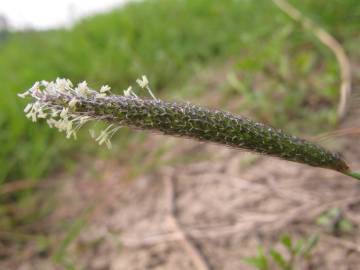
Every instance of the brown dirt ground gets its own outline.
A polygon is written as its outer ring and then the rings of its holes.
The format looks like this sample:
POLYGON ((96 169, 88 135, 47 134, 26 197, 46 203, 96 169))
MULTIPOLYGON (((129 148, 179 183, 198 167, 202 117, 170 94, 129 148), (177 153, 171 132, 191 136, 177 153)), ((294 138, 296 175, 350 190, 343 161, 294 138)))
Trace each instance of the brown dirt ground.
MULTIPOLYGON (((330 171, 241 152, 237 150, 180 139, 153 135, 150 140, 152 144, 168 144, 172 150, 164 156, 164 160, 179 156, 207 156, 203 160, 157 167, 131 181, 128 180, 128 169, 118 162, 98 162, 87 164, 93 168, 86 173, 78 171, 71 178, 61 182, 62 190, 56 193, 57 209, 40 226, 44 225, 52 240, 50 252, 40 252, 30 244, 25 247, 20 258, 0 262, 0 269, 64 269, 65 262, 69 261, 78 269, 110 270, 125 269, 207 269, 196 264, 196 260, 202 259, 208 269, 255 269, 243 263, 242 258, 255 255, 258 245, 280 248, 279 237, 284 233, 289 233, 296 239, 316 233, 321 237, 310 260, 297 262, 297 269, 359 269, 360 261, 360 187, 359 182, 330 171), (316 219, 323 213, 335 207, 341 209, 341 214, 355 226, 349 233, 335 234, 316 224, 316 219), (57 225, 64 221, 76 221, 79 216, 85 220, 85 224, 59 258, 54 259, 65 236, 57 225), (176 218, 174 226, 173 212, 176 218)), ((359 164, 360 150, 356 138, 341 141, 340 145, 351 164, 359 164)), ((346 124, 351 127, 356 118, 346 124)))
MULTIPOLYGON (((38 239, 25 236, 26 240, 20 247, 10 241, 8 246, 0 246, 0 255, 5 250, 13 256, 0 256, 0 269, 42 270, 55 269, 125 270, 150 269, 197 269, 254 269, 243 262, 243 257, 255 255, 257 247, 261 245, 267 250, 272 246, 284 252, 279 242, 280 236, 287 232, 296 240, 316 233, 320 238, 311 259, 296 261, 296 270, 354 270, 360 267, 360 182, 334 172, 271 158, 258 156, 233 149, 176 138, 152 135, 140 147, 149 151, 140 159, 143 164, 133 163, 133 167, 148 167, 144 172, 140 170, 134 180, 134 168, 120 161, 85 161, 74 173, 56 176, 45 181, 51 183, 50 194, 56 206, 53 212, 35 225, 34 232, 48 235, 49 242, 42 246, 38 239), (340 216, 349 220, 354 227, 350 232, 340 234, 318 225, 316 221, 320 215, 334 208, 340 208, 340 216), (158 157, 159 144, 166 150, 159 160, 153 163, 158 157)), ((332 141, 354 168, 360 171, 360 146, 355 136, 332 141)), ((343 127, 359 127, 358 113, 353 113, 343 127)))

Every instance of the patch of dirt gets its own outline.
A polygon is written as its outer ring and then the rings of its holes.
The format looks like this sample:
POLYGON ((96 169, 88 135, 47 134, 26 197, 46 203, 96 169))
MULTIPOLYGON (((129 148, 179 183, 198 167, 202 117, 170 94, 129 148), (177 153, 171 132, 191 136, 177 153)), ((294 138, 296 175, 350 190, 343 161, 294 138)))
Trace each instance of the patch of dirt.
MULTIPOLYGON (((29 241, 17 257, 13 256, 0 261, 0 269, 86 269, 96 270, 143 269, 203 270, 208 269, 255 269, 242 262, 244 257, 255 255, 258 246, 279 248, 279 237, 287 232, 296 239, 315 234, 321 236, 311 258, 297 262, 297 269, 356 270, 360 264, 360 182, 334 172, 271 158, 257 156, 221 146, 205 144, 183 139, 153 135, 150 139, 149 153, 159 145, 167 145, 170 150, 162 157, 164 166, 157 166, 149 172, 142 174, 134 179, 130 179, 129 168, 118 161, 100 161, 83 165, 87 170, 80 169, 70 176, 59 176, 56 182, 59 189, 56 196, 57 208, 41 223, 41 228, 45 227, 50 240, 48 248, 43 250, 33 241, 29 241), (315 223, 319 216, 337 207, 342 216, 350 221, 353 227, 350 232, 338 234, 315 223), (179 157, 186 157, 189 161, 178 164, 179 157), (194 156, 206 158, 192 160, 194 156)), ((345 153, 351 165, 359 166, 360 148, 356 137, 341 141, 339 148, 345 153)), ((359 126, 357 117, 353 117, 346 123, 348 127, 359 126)))
MULTIPOLYGON (((257 246, 273 247, 277 245, 279 237, 284 233, 289 233, 297 239, 307 235, 316 234, 320 235, 319 243, 311 259, 298 263, 298 269, 357 269, 360 264, 360 240, 359 227, 360 187, 358 182, 328 170, 319 169, 266 157, 258 157, 232 149, 214 145, 201 144, 200 149, 198 143, 180 139, 166 138, 178 146, 173 149, 172 155, 188 155, 195 149, 209 156, 208 160, 158 168, 152 172, 131 181, 126 180, 126 169, 119 164, 98 162, 94 167, 95 173, 81 173, 68 180, 58 196, 59 208, 46 220, 52 226, 50 233, 55 235, 58 221, 73 220, 80 216, 86 220, 86 224, 78 235, 66 249, 64 257, 79 269, 200 269, 196 264, 197 255, 206 263, 208 269, 254 269, 243 263, 242 258, 255 255, 257 246), (319 215, 335 207, 340 209, 343 216, 350 220, 354 227, 350 233, 338 235, 331 234, 315 222, 319 215), (171 181, 173 187, 174 205, 170 206, 166 181, 171 181), (169 219, 171 215, 171 207, 174 207, 174 215, 178 223, 177 229, 169 219), (189 251, 183 242, 189 241, 193 249, 189 251), (181 234, 179 228, 186 236, 185 241, 181 234), (182 152, 178 149, 188 149, 182 152)), ((17 269, 63 269, 63 266, 53 264, 49 257, 37 254, 30 260, 18 261, 16 265, 17 269)), ((343 147, 354 164, 358 163, 360 150, 356 140, 343 141, 343 147)), ((53 238, 55 251, 64 236, 53 238)), ((154 135, 153 141, 164 141, 164 137, 154 135)))

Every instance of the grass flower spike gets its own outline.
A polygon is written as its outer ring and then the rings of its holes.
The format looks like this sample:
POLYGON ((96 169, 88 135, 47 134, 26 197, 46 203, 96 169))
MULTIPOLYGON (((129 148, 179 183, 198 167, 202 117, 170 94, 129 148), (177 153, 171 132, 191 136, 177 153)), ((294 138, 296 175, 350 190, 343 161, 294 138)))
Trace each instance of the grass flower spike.
POLYGON ((104 144, 111 148, 110 138, 123 126, 137 129, 154 131, 169 135, 191 138, 203 141, 207 141, 281 158, 286 160, 334 170, 353 177, 359 179, 359 174, 352 172, 339 153, 334 153, 312 142, 289 135, 282 131, 237 115, 217 110, 211 110, 187 103, 168 102, 157 99, 151 91, 146 75, 136 81, 140 87, 147 90, 151 98, 143 98, 136 95, 131 86, 125 90, 122 96, 112 94, 109 86, 105 85, 98 91, 90 88, 86 82, 79 83, 76 87, 67 79, 57 79, 53 82, 37 82, 25 93, 19 94, 20 98, 32 97, 32 102, 25 107, 26 117, 35 122, 41 118, 46 119, 48 125, 66 133, 67 138, 76 137, 76 133, 85 123, 103 121, 110 125, 96 137, 93 131, 89 132, 100 145, 104 144))

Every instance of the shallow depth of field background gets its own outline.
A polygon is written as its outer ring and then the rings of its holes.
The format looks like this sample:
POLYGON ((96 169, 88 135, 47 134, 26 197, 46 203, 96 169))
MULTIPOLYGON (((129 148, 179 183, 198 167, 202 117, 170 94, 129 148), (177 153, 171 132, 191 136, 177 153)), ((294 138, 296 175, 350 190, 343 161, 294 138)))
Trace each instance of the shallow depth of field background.
MULTIPOLYGON (((206 161, 211 172, 212 146, 177 139, 173 139, 122 128, 113 139, 113 149, 109 150, 98 146, 92 141, 86 127, 80 132, 78 140, 66 140, 63 135, 40 122, 35 124, 25 118, 23 111, 26 101, 20 100, 15 94, 27 89, 37 80, 53 80, 59 77, 69 78, 75 83, 86 80, 93 89, 107 83, 118 95, 144 73, 148 76, 154 93, 161 99, 187 101, 244 115, 307 138, 336 129, 336 111, 339 98, 339 67, 331 51, 322 45, 314 35, 292 20, 268 0, 146 0, 133 2, 100 14, 86 17, 65 28, 38 31, 34 29, 12 31, 4 25, 0 33, 0 268, 7 269, 68 269, 133 269, 174 269, 190 269, 194 266, 174 262, 173 268, 166 265, 166 258, 155 266, 134 263, 110 265, 114 258, 103 258, 105 251, 97 253, 98 242, 83 246, 79 243, 82 233, 97 222, 107 224, 105 210, 120 211, 127 201, 139 201, 139 213, 149 206, 140 203, 148 193, 131 197, 132 185, 143 178, 154 177, 150 180, 161 185, 161 169, 165 167, 181 168, 206 161), (112 202, 111 206, 97 207, 104 200, 96 201, 97 192, 106 194, 112 202), (103 268, 87 264, 96 256, 106 262, 103 268), (126 194, 124 201, 121 194, 112 195, 110 191, 121 187, 126 194), (79 182, 82 187, 74 188, 79 182)), ((360 2, 356 0, 290 0, 300 11, 335 36, 344 47, 352 62, 355 93, 359 82, 360 49, 360 2)), ((237 174, 240 178, 249 167, 256 171, 257 157, 247 153, 237 174)), ((110 249, 122 258, 130 249, 120 240, 110 249)), ((142 256, 161 256, 165 251, 141 247, 142 256)), ((332 149, 346 151, 340 141, 335 139, 323 143, 332 149)), ((351 228, 343 237, 356 238, 357 223, 349 221, 351 228)), ((191 208, 200 203, 195 196, 184 203, 183 208, 191 208)), ((326 181, 326 172, 320 169, 319 179, 312 178, 307 181, 326 181)), ((137 208, 132 205, 133 209, 126 214, 127 218, 136 220, 137 208)), ((237 269, 227 265, 226 255, 221 266, 214 269, 237 269)), ((285 227, 271 239, 276 244, 279 235, 287 232, 285 227)), ((312 226, 320 228, 320 233, 331 233, 317 224, 315 218, 312 226)), ((296 231, 295 239, 307 236, 307 232, 296 231)), ((204 254, 208 249, 216 252, 216 246, 202 246, 204 254)), ((238 256, 239 267, 246 268, 240 252, 238 256)), ((335 184, 325 192, 336 193, 337 188, 335 184)), ((219 185, 227 186, 227 178, 223 177, 219 185)), ((99 242, 113 241, 115 237, 109 236, 99 242)), ((224 208, 231 202, 224 199, 221 203, 224 208)), ((322 268, 320 263, 316 269, 341 269, 337 268, 322 268)), ((255 247, 247 253, 257 254, 255 247)), ((293 181, 297 182, 297 175, 291 175, 293 181)), ((343 266, 348 258, 341 257, 343 266)), ((180 253, 185 261, 188 255, 180 253)), ((214 164, 221 165, 221 159, 214 164)), ((334 209, 336 205, 322 212, 334 209)))

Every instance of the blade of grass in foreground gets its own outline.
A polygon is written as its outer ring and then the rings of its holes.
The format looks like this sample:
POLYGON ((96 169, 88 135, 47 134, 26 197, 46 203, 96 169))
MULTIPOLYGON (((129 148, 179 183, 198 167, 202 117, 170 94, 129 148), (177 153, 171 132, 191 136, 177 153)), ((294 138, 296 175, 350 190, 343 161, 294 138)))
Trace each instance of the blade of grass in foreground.
POLYGON ((122 126, 127 126, 132 128, 157 132, 169 135, 189 138, 216 143, 309 165, 334 170, 360 180, 359 173, 352 172, 340 154, 332 152, 315 143, 287 134, 282 131, 237 115, 217 110, 211 110, 188 103, 169 102, 158 100, 150 90, 147 78, 144 76, 137 81, 140 87, 147 89, 152 98, 148 99, 138 97, 130 87, 124 91, 124 96, 112 95, 109 86, 104 86, 98 91, 90 89, 84 81, 75 88, 69 80, 58 79, 54 82, 37 82, 31 89, 18 96, 22 97, 31 96, 34 101, 26 106, 25 111, 27 117, 35 122, 39 118, 44 118, 50 127, 56 127, 61 131, 65 131, 68 138, 75 137, 78 129, 86 123, 92 121, 105 121, 110 125, 97 136, 93 135, 100 145, 105 144, 109 147, 111 146, 110 140, 114 133, 122 126))

